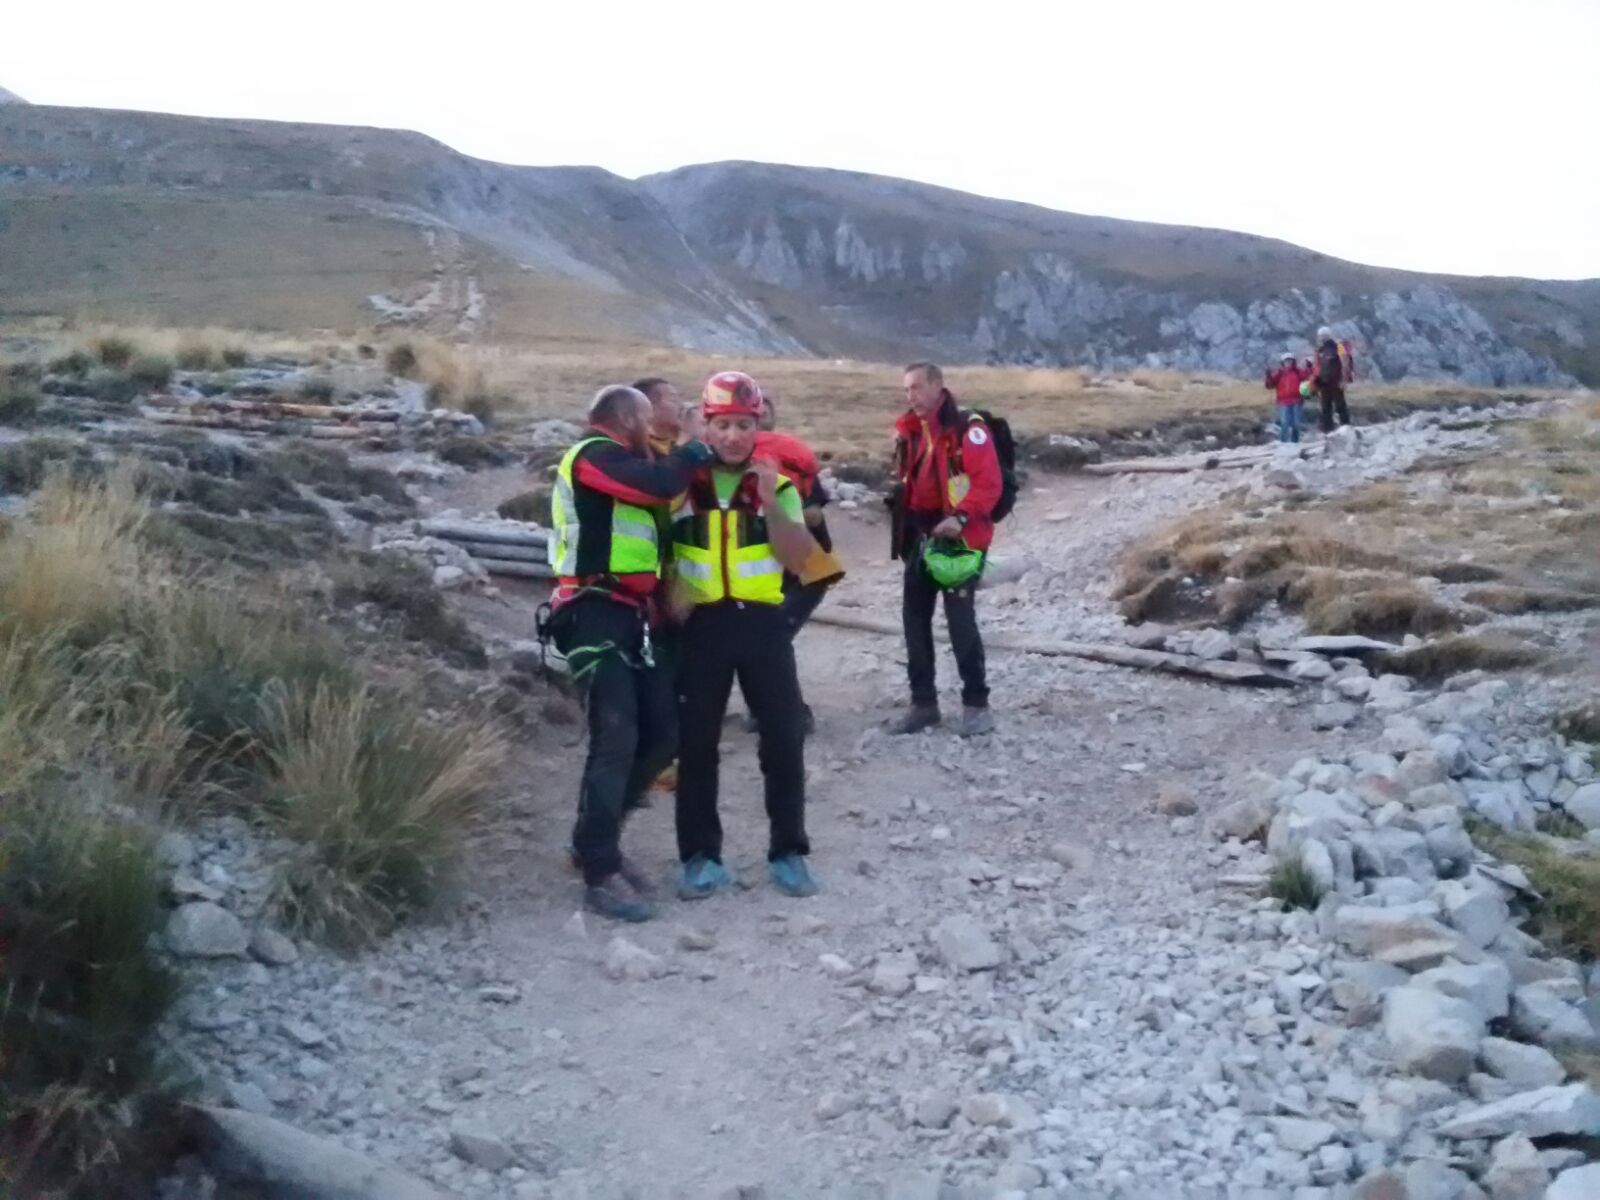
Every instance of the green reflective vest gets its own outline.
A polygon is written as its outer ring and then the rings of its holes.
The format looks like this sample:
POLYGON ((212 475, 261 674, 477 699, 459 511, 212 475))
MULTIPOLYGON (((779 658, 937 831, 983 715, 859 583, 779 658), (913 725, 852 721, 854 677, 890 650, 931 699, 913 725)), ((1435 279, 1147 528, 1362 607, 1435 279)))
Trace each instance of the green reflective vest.
MULTIPOLYGON (((732 502, 725 508, 716 503, 709 484, 691 488, 687 504, 675 515, 673 526, 674 559, 677 578, 697 606, 729 600, 776 605, 783 601, 783 568, 771 549, 765 518, 732 502)), ((779 481, 779 493, 795 486, 785 477, 779 481)))
POLYGON ((573 474, 578 456, 588 445, 615 440, 599 434, 580 440, 561 460, 552 499, 553 535, 549 542, 549 563, 560 578, 585 578, 607 575, 659 574, 661 565, 660 540, 656 515, 651 509, 630 504, 590 488, 577 489, 573 474))

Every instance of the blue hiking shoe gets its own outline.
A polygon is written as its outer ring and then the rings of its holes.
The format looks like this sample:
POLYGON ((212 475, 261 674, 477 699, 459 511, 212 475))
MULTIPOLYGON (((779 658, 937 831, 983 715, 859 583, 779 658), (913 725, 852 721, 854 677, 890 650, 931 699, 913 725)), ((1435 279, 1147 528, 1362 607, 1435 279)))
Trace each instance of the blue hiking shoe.
POLYGON ((682 900, 697 900, 709 897, 718 891, 730 888, 734 885, 734 876, 724 865, 704 855, 697 855, 683 865, 678 893, 682 900))
POLYGON ((788 854, 772 860, 768 863, 770 876, 775 887, 786 895, 798 898, 813 896, 819 892, 819 886, 811 874, 805 856, 797 854, 788 854))
POLYGON ((597 883, 586 886, 584 894, 585 907, 599 915, 611 919, 631 923, 639 923, 649 920, 654 914, 653 906, 618 872, 597 883))

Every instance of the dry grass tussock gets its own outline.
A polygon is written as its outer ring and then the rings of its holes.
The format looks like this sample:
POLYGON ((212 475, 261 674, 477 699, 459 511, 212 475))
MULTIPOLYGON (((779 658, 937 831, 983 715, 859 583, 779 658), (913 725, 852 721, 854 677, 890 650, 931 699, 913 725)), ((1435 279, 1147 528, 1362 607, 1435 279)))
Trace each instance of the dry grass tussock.
POLYGON ((1480 819, 1468 824, 1475 843, 1498 857, 1523 867, 1534 889, 1544 897, 1534 910, 1531 932, 1551 947, 1588 961, 1600 956, 1600 856, 1570 854, 1545 835, 1512 833, 1480 819))
POLYGON ((505 353, 492 348, 464 346, 421 334, 414 334, 388 343, 382 350, 383 364, 388 373, 424 383, 430 402, 436 405, 462 409, 487 422, 511 404, 502 381, 505 353))
MULTIPOLYGON (((466 352, 489 370, 494 390, 506 394, 511 410, 528 416, 578 419, 598 386, 657 374, 671 380, 686 397, 696 396, 705 379, 719 370, 743 369, 778 396, 782 421, 837 461, 871 461, 887 455, 888 427, 903 409, 902 363, 715 355, 640 344, 597 343, 579 345, 484 348, 466 352)), ((959 366, 946 369, 948 383, 963 403, 1005 413, 1021 437, 1118 435, 1168 426, 1223 433, 1267 424, 1272 418, 1271 399, 1260 383, 1201 373, 1140 369, 1124 374, 1101 374, 1082 367, 959 366)), ((1357 403, 1386 411, 1486 399, 1495 393, 1456 386, 1363 385, 1357 403)))
MULTIPOLYGON (((1327 499, 1294 497, 1272 510, 1248 509, 1238 500, 1187 517, 1130 548, 1122 561, 1115 591, 1127 619, 1239 623, 1272 599, 1302 612, 1310 631, 1396 638, 1409 633, 1428 637, 1507 616, 1580 611, 1600 606, 1600 437, 1584 409, 1507 428, 1501 449, 1472 462, 1449 458, 1421 464, 1403 478, 1379 482, 1327 499)), ((1404 657, 1401 668, 1433 675, 1448 666, 1524 666, 1535 657, 1526 646, 1496 636, 1447 638, 1437 649, 1404 657)))
POLYGON ((218 370, 242 366, 257 359, 274 358, 297 362, 311 362, 330 359, 344 352, 340 344, 331 340, 227 328, 219 326, 176 327, 157 324, 111 323, 86 319, 73 322, 51 337, 52 353, 59 356, 79 355, 113 368, 124 367, 140 356, 165 358, 185 370, 218 370))
POLYGON ((0 817, 0 944, 8 948, 0 1024, 6 1056, 7 1109, 0 1117, 0 1192, 85 1197, 109 1194, 110 1179, 127 1176, 173 1092, 154 1052, 152 1031, 170 1002, 174 986, 148 948, 164 918, 153 840, 167 822, 185 820, 202 805, 239 806, 305 846, 280 883, 285 919, 354 942, 428 906, 449 878, 458 840, 491 784, 503 746, 495 725, 481 717, 436 721, 404 688, 379 689, 332 634, 299 614, 296 600, 255 582, 210 577, 180 566, 148 542, 151 521, 127 470, 99 480, 49 477, 29 517, 0 534, 0 761, 7 766, 0 817))

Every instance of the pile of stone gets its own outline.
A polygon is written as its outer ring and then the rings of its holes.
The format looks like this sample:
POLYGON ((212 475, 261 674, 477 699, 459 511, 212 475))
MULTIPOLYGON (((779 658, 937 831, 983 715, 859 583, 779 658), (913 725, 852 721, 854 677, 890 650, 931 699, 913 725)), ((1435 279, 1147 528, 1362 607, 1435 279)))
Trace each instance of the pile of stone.
POLYGON ((841 480, 826 466, 822 471, 820 477, 822 484, 835 505, 844 511, 853 511, 864 508, 869 508, 877 502, 878 494, 873 488, 864 484, 841 480))
MULTIPOLYGON (((1315 670, 1329 705, 1360 705, 1384 718, 1380 748, 1335 759, 1304 759, 1254 798, 1237 801, 1216 813, 1215 826, 1237 861, 1229 882, 1261 886, 1274 861, 1301 863, 1323 895, 1314 915, 1304 914, 1301 931, 1335 946, 1337 958, 1306 986, 1326 993, 1352 1026, 1377 1025, 1396 1069, 1418 1077, 1427 1101, 1403 1114, 1402 1160, 1450 1163, 1445 1196, 1540 1197, 1554 1179, 1563 1196, 1592 1168, 1560 1139, 1600 1136, 1600 1099, 1585 1082, 1571 1082, 1553 1050, 1600 1050, 1600 971, 1555 955, 1518 928, 1518 917, 1539 899, 1523 871, 1476 848, 1464 823, 1470 814, 1506 830, 1531 834, 1559 813, 1588 830, 1583 838, 1544 837, 1559 854, 1600 855, 1600 792, 1590 748, 1549 734, 1506 735, 1495 718, 1511 698, 1512 684, 1473 673, 1453 679, 1437 695, 1420 692, 1403 676, 1372 676, 1348 662, 1315 670), (1264 833, 1266 855, 1243 844, 1264 833)), ((1359 1183, 1359 1196, 1405 1195, 1405 1174, 1390 1163, 1359 1183)), ((1364 1133, 1402 1119, 1378 1102, 1359 1115, 1364 1133)))
POLYGON ((376 552, 399 556, 428 571, 435 586, 446 591, 474 585, 488 585, 490 581, 488 571, 466 547, 452 540, 416 533, 408 528, 386 530, 375 537, 372 548, 376 552))

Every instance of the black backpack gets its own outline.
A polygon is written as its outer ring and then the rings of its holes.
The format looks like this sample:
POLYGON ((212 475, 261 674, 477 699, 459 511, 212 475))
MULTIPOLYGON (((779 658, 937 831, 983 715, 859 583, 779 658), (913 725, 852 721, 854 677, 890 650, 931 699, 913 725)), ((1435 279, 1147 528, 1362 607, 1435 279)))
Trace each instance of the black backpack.
POLYGON ((1002 477, 1002 488, 1001 495, 989 518, 996 523, 1004 519, 1014 510, 1019 492, 1019 486, 1016 468, 1016 447, 1012 429, 1005 418, 983 409, 969 409, 964 411, 964 419, 969 423, 974 419, 982 419, 993 439, 1002 477))

